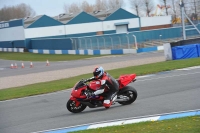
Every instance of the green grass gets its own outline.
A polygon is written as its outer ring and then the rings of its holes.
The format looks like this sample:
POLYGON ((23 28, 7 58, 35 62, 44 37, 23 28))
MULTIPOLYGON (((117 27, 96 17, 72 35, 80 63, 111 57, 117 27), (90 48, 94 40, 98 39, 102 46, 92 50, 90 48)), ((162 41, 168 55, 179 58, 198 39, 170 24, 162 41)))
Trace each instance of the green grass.
POLYGON ((54 54, 37 54, 25 52, 24 53, 20 53, 4 52, 0 52, 0 58, 2 59, 11 60, 28 61, 46 61, 47 59, 51 61, 65 61, 76 60, 88 58, 95 57, 106 56, 104 55, 78 55, 58 54, 52 55, 54 54))
POLYGON ((174 119, 160 121, 148 122, 144 122, 132 124, 118 126, 114 126, 102 128, 86 130, 79 131, 73 132, 71 133, 200 133, 200 117, 198 116, 193 116, 191 117, 178 118, 174 119))
MULTIPOLYGON (((75 83, 81 79, 92 77, 92 71, 91 69, 91 73, 69 78, 47 82, 40 83, 23 86, 19 87, 4 89, 0 90, 0 101, 5 100, 11 99, 18 98, 35 95, 49 93, 67 89, 73 87, 75 83)), ((149 64, 137 66, 133 66, 119 69, 116 69, 108 71, 114 78, 118 78, 120 76, 118 75, 125 74, 135 73, 138 75, 137 76, 155 73, 176 69, 200 65, 200 58, 192 58, 194 59, 179 60, 167 61, 156 63, 149 64)))

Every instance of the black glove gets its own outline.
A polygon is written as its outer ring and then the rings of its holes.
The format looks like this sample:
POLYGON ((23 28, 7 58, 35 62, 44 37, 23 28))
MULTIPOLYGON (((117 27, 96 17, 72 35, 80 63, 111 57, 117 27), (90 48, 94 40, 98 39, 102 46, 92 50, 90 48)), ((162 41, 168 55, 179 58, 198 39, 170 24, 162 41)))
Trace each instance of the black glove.
POLYGON ((88 82, 89 82, 95 79, 94 78, 94 77, 90 78, 85 80, 88 82))
POLYGON ((94 98, 95 96, 96 95, 92 92, 87 92, 86 96, 88 97, 86 98, 94 98))

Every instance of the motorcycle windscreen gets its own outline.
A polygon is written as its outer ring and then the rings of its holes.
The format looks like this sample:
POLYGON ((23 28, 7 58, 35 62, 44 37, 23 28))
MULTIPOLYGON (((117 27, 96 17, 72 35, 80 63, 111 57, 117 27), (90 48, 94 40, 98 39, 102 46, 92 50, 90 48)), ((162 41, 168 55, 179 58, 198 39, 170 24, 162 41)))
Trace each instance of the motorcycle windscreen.
POLYGON ((135 79, 136 75, 137 74, 128 74, 126 75, 121 75, 118 80, 120 88, 122 88, 126 86, 135 79))

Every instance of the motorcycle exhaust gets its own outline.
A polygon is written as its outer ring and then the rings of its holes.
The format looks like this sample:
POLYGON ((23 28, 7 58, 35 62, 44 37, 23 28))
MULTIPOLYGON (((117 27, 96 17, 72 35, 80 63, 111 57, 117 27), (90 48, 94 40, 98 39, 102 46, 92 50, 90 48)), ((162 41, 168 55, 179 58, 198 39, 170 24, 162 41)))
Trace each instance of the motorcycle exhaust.
POLYGON ((125 96, 121 97, 123 98, 118 98, 114 101, 117 102, 122 102, 130 100, 129 99, 129 97, 125 96))

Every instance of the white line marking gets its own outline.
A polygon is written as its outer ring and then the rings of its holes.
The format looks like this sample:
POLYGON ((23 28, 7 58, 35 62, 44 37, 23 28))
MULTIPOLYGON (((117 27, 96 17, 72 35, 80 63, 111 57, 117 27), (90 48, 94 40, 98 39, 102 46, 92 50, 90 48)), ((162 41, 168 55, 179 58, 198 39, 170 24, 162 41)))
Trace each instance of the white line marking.
POLYGON ((6 68, 0 68, 0 70, 4 70, 6 68))
POLYGON ((154 78, 141 80, 140 80, 136 82, 141 82, 150 80, 161 79, 165 78, 176 77, 188 75, 199 74, 200 72, 194 72, 196 73, 191 73, 185 74, 175 75, 162 77, 154 78))
POLYGON ((178 70, 191 70, 200 68, 200 66, 195 66, 193 67, 185 68, 179 69, 175 69, 178 70))
POLYGON ((155 117, 151 117, 143 118, 128 120, 123 120, 112 122, 107 122, 98 124, 94 124, 90 125, 87 129, 92 129, 104 127, 113 126, 118 126, 127 124, 131 124, 140 122, 151 121, 157 121, 160 117, 161 116, 157 116, 155 117))
POLYGON ((150 74, 150 75, 138 76, 137 79, 145 78, 150 77, 156 75, 154 74, 150 74))
POLYGON ((199 111, 200 109, 196 109, 194 110, 182 111, 167 113, 158 114, 150 115, 142 116, 127 118, 117 119, 104 121, 98 122, 89 123, 85 124, 82 124, 74 126, 65 127, 52 129, 40 131, 34 132, 31 133, 39 133, 51 131, 60 130, 64 129, 77 127, 82 126, 91 125, 104 123, 108 123, 112 122, 121 121, 133 119, 145 118, 150 117, 154 117, 163 115, 174 114, 188 112, 199 111))

